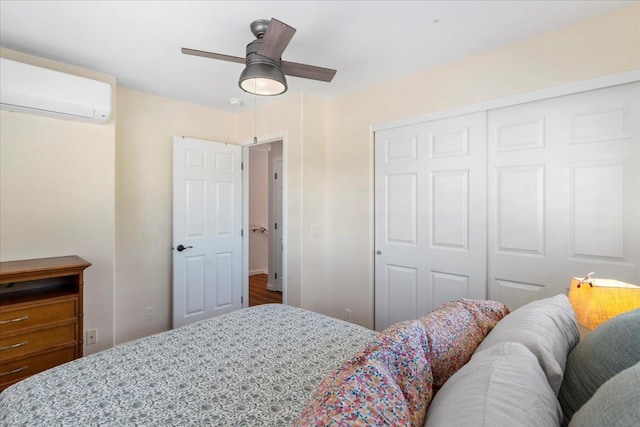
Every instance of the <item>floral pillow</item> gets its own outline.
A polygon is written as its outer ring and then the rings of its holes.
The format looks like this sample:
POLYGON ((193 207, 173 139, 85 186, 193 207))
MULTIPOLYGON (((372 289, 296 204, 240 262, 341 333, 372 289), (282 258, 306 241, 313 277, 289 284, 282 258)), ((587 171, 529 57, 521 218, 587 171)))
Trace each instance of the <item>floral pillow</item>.
POLYGON ((324 379, 312 395, 299 420, 299 426, 421 426, 432 395, 432 381, 428 353, 427 338, 422 324, 414 320, 393 325, 381 333, 358 354, 324 379))
POLYGON ((438 390, 447 380, 469 360, 475 350, 485 337, 502 318, 509 314, 509 308, 502 303, 486 300, 479 300, 461 299, 443 304, 419 319, 423 325, 428 338, 429 358, 432 368, 434 391, 438 390))
POLYGON ((459 300, 444 304, 420 319, 395 324, 383 331, 359 353, 325 378, 313 393, 299 420, 298 426, 422 426, 435 388, 440 386, 467 362, 478 345, 499 320, 510 311, 505 305, 491 301, 469 300, 459 300))

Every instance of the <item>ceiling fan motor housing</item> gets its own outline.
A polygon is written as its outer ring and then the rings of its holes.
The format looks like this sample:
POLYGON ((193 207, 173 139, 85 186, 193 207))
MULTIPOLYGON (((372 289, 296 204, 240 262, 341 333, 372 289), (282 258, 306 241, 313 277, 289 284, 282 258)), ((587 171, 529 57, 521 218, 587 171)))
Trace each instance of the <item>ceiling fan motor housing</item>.
POLYGON ((276 61, 268 57, 260 55, 257 52, 261 44, 262 40, 258 38, 249 43, 246 47, 246 64, 257 62, 264 62, 272 64, 280 67, 280 60, 276 61))
POLYGON ((257 53, 262 41, 259 37, 247 45, 246 50, 246 66, 239 78, 239 85, 241 89, 252 94, 269 96, 284 93, 287 89, 287 84, 286 79, 280 68, 280 59, 276 61, 270 58, 257 53))

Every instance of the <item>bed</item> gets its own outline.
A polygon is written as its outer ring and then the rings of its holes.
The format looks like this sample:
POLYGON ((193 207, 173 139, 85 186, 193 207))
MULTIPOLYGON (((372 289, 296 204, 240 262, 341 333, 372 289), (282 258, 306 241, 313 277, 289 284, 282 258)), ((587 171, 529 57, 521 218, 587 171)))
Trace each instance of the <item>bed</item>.
POLYGON ((15 384, 0 394, 0 426, 105 425, 115 426, 130 425, 161 426, 178 425, 229 425, 290 425, 295 422, 311 393, 326 374, 360 349, 376 335, 373 331, 356 325, 293 307, 273 304, 252 307, 131 342, 54 368, 15 384))
POLYGON ((0 426, 204 426, 400 426, 425 427, 468 426, 517 427, 522 426, 619 427, 640 426, 640 309, 619 316, 598 327, 580 342, 575 314, 565 294, 528 303, 514 311, 495 301, 459 300, 446 303, 418 319, 398 323, 379 333, 315 313, 283 305, 266 305, 245 309, 128 343, 57 367, 18 382, 0 393, 0 426))

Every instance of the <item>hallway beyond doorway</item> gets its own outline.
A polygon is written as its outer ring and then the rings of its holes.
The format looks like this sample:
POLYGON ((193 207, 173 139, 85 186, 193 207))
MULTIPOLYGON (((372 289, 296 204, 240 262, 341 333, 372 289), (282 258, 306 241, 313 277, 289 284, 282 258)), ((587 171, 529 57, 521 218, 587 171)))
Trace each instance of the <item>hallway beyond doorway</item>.
POLYGON ((277 291, 272 291, 267 289, 268 278, 266 274, 249 275, 249 306, 253 306, 274 303, 282 304, 282 293, 277 291))

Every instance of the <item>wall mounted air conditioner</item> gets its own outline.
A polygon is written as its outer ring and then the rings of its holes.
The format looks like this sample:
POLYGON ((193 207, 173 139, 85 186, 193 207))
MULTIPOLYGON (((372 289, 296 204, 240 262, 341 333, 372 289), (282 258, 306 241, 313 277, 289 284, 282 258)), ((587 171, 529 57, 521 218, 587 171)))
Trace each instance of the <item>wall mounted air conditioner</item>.
POLYGON ((0 57, 0 109, 24 113, 41 115, 69 120, 73 120, 97 123, 105 123, 109 120, 111 113, 111 85, 106 83, 6 59, 0 57))

